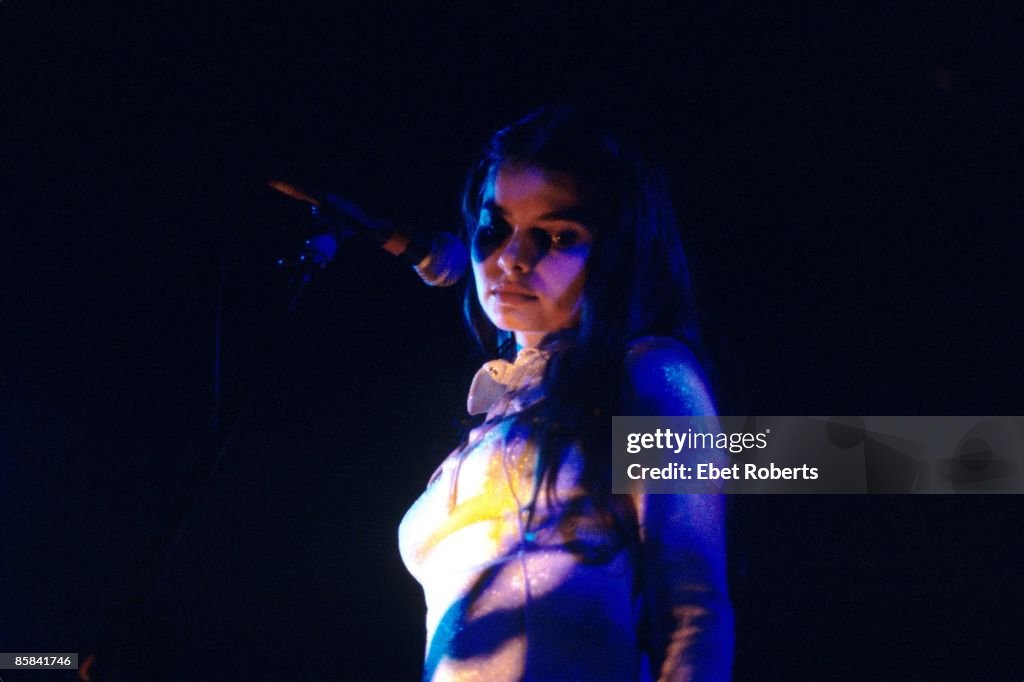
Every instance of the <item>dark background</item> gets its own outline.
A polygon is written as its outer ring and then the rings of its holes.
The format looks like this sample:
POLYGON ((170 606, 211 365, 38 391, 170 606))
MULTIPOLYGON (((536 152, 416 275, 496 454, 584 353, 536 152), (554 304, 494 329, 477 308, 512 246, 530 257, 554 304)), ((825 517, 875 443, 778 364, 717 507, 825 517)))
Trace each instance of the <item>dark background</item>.
MULTIPOLYGON (((397 222, 453 230, 464 171, 491 132, 542 102, 575 100, 614 110, 655 141, 683 218, 722 414, 1022 414, 1020 251, 1013 245, 1021 223, 1020 5, 917 3, 886 7, 840 2, 781 8, 710 2, 655 11, 528 3, 131 4, 2 0, 0 4, 2 311, 0 446, 0 651, 98 651, 97 680, 417 679, 423 647, 422 594, 397 556, 397 524, 457 435, 469 379, 480 361, 461 326, 457 291, 427 289, 408 269, 381 252, 352 242, 308 289, 289 323, 282 322, 291 287, 273 261, 295 254, 312 227, 304 210, 264 188, 266 179, 281 178, 330 188, 397 222), (209 485, 204 485, 219 445, 241 414, 240 426, 209 485), (163 559, 183 518, 189 518, 170 562, 163 559)), ((731 499, 731 582, 737 617, 737 679, 1022 679, 1024 622, 1019 497, 980 496, 756 497, 731 499)), ((44 673, 3 672, 4 679, 44 679, 44 673)))

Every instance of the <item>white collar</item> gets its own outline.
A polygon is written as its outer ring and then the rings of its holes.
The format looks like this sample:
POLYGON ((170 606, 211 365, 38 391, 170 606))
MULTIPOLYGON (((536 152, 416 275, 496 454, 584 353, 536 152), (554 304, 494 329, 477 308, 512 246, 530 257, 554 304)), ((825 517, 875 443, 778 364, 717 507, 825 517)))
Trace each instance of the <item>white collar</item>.
MULTIPOLYGON (((477 372, 472 381, 467 400, 467 412, 472 415, 489 412, 503 396, 519 394, 526 389, 539 386, 550 352, 531 348, 523 348, 518 352, 514 362, 499 359, 486 362, 477 372)), ((517 405, 520 410, 524 405, 517 405)), ((502 412, 510 411, 504 408, 502 412)), ((510 404, 506 408, 514 406, 510 404)))

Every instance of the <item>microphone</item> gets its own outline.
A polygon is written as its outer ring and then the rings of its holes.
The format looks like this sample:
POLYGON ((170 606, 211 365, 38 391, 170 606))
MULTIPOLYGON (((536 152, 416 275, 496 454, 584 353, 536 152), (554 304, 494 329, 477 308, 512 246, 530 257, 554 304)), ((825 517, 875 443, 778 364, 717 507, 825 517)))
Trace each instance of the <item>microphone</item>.
MULTIPOLYGON (((407 233, 399 230, 386 221, 368 215, 357 206, 340 196, 329 194, 320 195, 311 193, 289 183, 272 180, 266 183, 269 187, 291 198, 310 204, 314 213, 332 227, 332 232, 341 237, 356 233, 369 239, 391 254, 401 258, 412 266, 426 284, 433 286, 452 286, 462 277, 468 266, 468 254, 462 242, 450 233, 407 233)), ((336 246, 317 253, 324 264, 333 257, 336 246)), ((306 244, 314 248, 314 239, 306 244)))

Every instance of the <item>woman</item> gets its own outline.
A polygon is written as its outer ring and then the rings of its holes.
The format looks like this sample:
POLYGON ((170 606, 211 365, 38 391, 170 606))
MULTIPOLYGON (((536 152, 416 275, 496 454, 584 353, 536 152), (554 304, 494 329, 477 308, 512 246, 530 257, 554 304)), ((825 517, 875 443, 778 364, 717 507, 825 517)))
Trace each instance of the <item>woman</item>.
POLYGON ((726 590, 722 509, 718 495, 611 495, 611 415, 714 415, 714 407, 693 351, 697 344, 686 266, 667 192, 659 174, 603 127, 569 108, 545 108, 498 132, 470 176, 462 203, 474 274, 466 295, 466 318, 491 360, 475 376, 468 396, 469 412, 487 417, 443 463, 401 523, 400 543, 405 564, 424 587, 428 610, 424 680, 548 680, 727 679, 731 667, 732 619, 726 590))

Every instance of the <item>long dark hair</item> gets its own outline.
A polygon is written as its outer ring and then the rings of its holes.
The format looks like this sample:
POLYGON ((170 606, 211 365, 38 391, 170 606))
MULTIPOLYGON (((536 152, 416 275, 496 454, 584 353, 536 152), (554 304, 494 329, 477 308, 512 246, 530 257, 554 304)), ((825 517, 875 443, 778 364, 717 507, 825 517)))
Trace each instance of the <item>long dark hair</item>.
MULTIPOLYGON (((548 335, 541 346, 553 351, 544 375, 545 400, 518 418, 529 425, 538 445, 538 480, 545 481, 551 494, 564 453, 573 442, 581 445, 585 463, 583 484, 599 504, 607 504, 610 494, 610 415, 619 414, 625 354, 631 341, 647 335, 671 336, 685 343, 697 356, 701 355, 689 273, 666 181, 658 168, 642 153, 596 117, 568 106, 540 108, 494 134, 468 178, 463 196, 464 235, 471 244, 478 224, 484 189, 501 168, 534 168, 567 174, 575 180, 593 222, 587 225, 594 237, 587 262, 580 321, 575 329, 548 335)), ((479 305, 475 284, 471 277, 465 293, 464 312, 469 327, 488 356, 512 359, 516 352, 510 333, 496 329, 479 305)))

